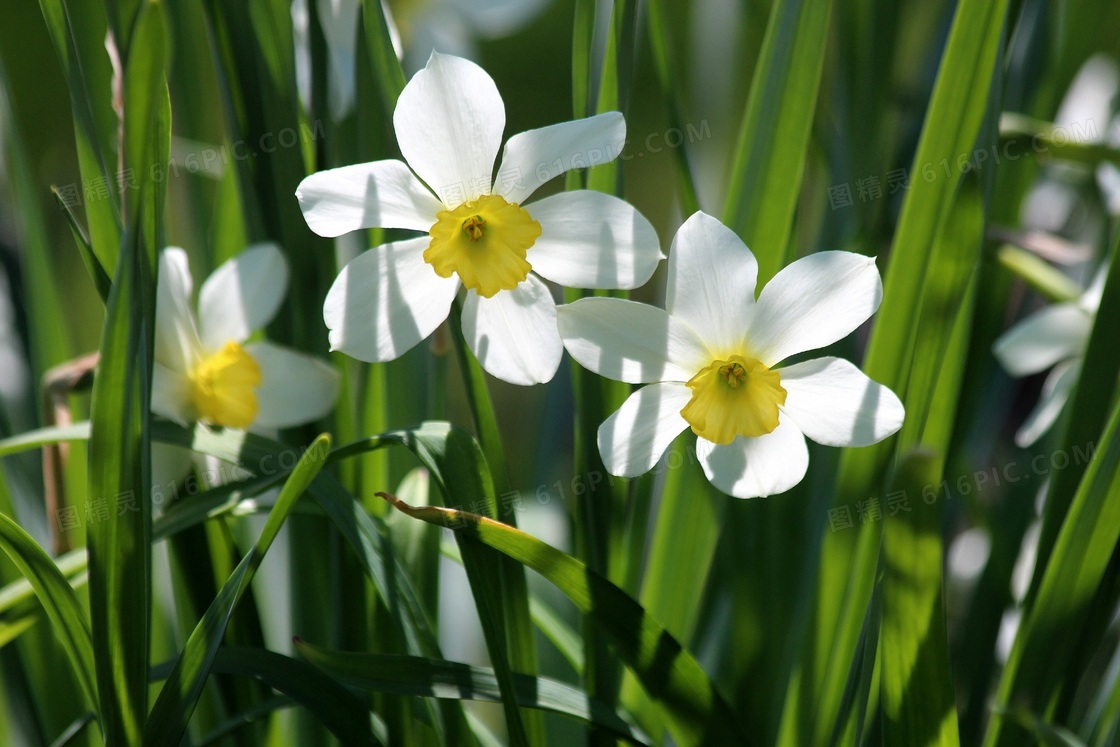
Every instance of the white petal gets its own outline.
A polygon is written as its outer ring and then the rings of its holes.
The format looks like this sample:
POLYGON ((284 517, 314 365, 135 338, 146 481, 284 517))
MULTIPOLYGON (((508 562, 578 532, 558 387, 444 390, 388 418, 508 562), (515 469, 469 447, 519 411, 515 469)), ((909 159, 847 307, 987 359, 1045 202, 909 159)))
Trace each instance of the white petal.
POLYGON ((531 274, 513 290, 499 292, 491 298, 484 298, 473 292, 468 292, 464 306, 462 328, 466 341, 485 370, 495 377, 513 384, 528 385, 549 382, 555 374, 562 356, 563 348, 557 328, 555 304, 549 291, 542 281, 531 274))
POLYGON ((831 446, 864 446, 879 442, 901 428, 906 412, 898 397, 888 388, 873 381, 849 361, 832 357, 823 357, 779 369, 781 384, 788 392, 783 410, 806 436, 818 443, 831 446))
POLYGON ((658 237, 653 227, 636 209, 621 199, 595 191, 580 190, 556 194, 527 206, 527 212, 541 224, 542 234, 530 249, 527 258, 539 275, 564 286, 583 288, 629 289, 639 287, 649 280, 663 257, 658 237))
POLYGON ((190 402, 190 382, 186 375, 168 368, 157 361, 153 367, 151 410, 164 417, 183 425, 187 424, 195 419, 194 409, 190 402))
POLYGON ((638 476, 650 470, 657 462, 676 436, 687 428, 688 424, 680 414, 691 398, 691 391, 681 383, 657 383, 643 387, 630 395, 619 409, 600 425, 597 440, 603 463, 611 474, 628 477, 638 476))
POLYGON ((481 67, 465 59, 433 52, 425 68, 412 77, 399 96, 394 114, 394 126, 401 151, 409 165, 436 193, 448 207, 453 208, 462 202, 472 200, 491 189, 493 168, 505 123, 504 104, 492 79, 481 67))
POLYGON ((285 258, 274 243, 262 243, 250 247, 218 267, 201 286, 199 301, 199 330, 204 349, 208 352, 216 351, 229 341, 240 343, 249 337, 253 332, 266 326, 279 309, 287 290, 289 272, 285 258))
POLYGON ((1022 448, 1029 447, 1051 428, 1058 418, 1080 374, 1082 360, 1079 358, 1056 365, 1046 379, 1038 402, 1015 436, 1015 444, 1022 448))
POLYGON ((669 314, 688 323, 719 356, 737 353, 743 338, 749 312, 754 303, 754 294, 758 268, 754 256, 738 236, 716 219, 702 212, 697 212, 687 219, 674 236, 669 256, 666 307, 669 314))
POLYGON ((782 270, 762 289, 748 324, 748 343, 752 351, 764 364, 771 366, 792 355, 826 346, 848 335, 875 312, 882 298, 882 283, 874 258, 843 251, 826 251, 799 259, 782 270))
POLYGON ((628 300, 605 298, 586 298, 558 308, 558 326, 565 348, 580 365, 604 377, 629 383, 645 383, 655 381, 687 381, 711 362, 711 357, 701 340, 691 329, 659 308, 628 300))
POLYGON ((424 339, 446 318, 459 284, 457 277, 441 278, 421 257, 430 240, 427 236, 383 245, 363 253, 344 267, 328 292, 324 306, 324 319, 329 331, 330 348, 364 361, 379 362, 395 359, 424 339))
POLYGON ((738 437, 731 444, 717 445, 699 437, 697 443, 697 454, 708 479, 716 488, 729 495, 739 498, 762 497, 782 493, 797 485, 804 477, 808 464, 808 452, 804 437, 791 419, 784 419, 772 433, 756 438, 738 437))
POLYGON ((191 304, 192 282, 187 255, 181 248, 167 247, 160 255, 159 276, 157 282, 155 360, 170 370, 185 374, 192 367, 201 347, 191 304))
POLYGON ((607 112, 589 118, 566 122, 520 133, 511 137, 506 143, 500 167, 495 179, 494 192, 501 195, 510 202, 521 203, 543 184, 569 170, 588 167, 610 162, 620 154, 625 143, 626 127, 623 115, 618 112, 607 112))
POLYGON ((248 345, 245 350, 258 363, 262 376, 262 382, 256 390, 259 410, 252 428, 284 428, 318 420, 331 411, 338 396, 339 375, 336 369, 323 360, 265 342, 248 345))
POLYGON ((1024 376, 1042 371, 1063 359, 1079 355, 1084 351, 1092 326, 1092 317, 1074 302, 1070 302, 1046 307, 1022 320, 997 339, 993 347, 993 353, 1005 369, 1013 376, 1024 376))
POLYGON ((436 221, 436 215, 444 207, 423 185, 402 161, 385 160, 352 165, 318 172, 303 179, 295 192, 308 226, 319 236, 336 237, 355 230, 376 227, 409 229, 427 232, 436 221))

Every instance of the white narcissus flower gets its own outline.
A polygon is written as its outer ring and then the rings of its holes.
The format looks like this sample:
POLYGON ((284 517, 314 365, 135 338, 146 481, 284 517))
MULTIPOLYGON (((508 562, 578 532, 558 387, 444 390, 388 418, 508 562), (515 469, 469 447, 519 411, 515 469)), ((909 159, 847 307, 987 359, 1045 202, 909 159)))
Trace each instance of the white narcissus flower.
POLYGON ((1001 335, 993 345, 993 353, 1006 371, 1017 378, 1032 375, 1053 367, 1043 384, 1040 400, 1015 435, 1015 443, 1022 448, 1030 446, 1053 426, 1079 377, 1084 353, 1100 302, 1107 270, 1103 267, 1097 274, 1090 286, 1077 300, 1048 306, 1025 318, 1001 335))
POLYGON ((320 419, 331 410, 338 394, 339 378, 334 368, 317 358, 263 341, 247 342, 250 336, 273 318, 286 293, 289 272, 282 253, 274 244, 258 244, 219 266, 200 288, 197 318, 191 307, 192 283, 186 252, 172 246, 161 253, 157 292, 152 411, 182 424, 201 422, 224 427, 270 429, 288 427, 320 419))
POLYGON ((898 431, 904 419, 904 407, 891 390, 873 381, 847 360, 827 356, 779 368, 788 357, 831 344, 849 334, 877 310, 883 291, 874 259, 849 252, 821 252, 796 261, 779 272, 755 299, 758 263, 743 242, 719 221, 699 211, 686 221, 675 236, 669 256, 666 310, 621 299, 589 298, 559 308, 559 326, 566 349, 581 365, 608 378, 647 386, 636 391, 598 428, 598 446, 607 469, 618 476, 637 476, 652 468, 675 437, 689 427, 697 434, 697 454, 709 481, 721 491, 741 499, 782 493, 802 481, 809 463, 805 437, 829 446, 862 446, 875 443, 898 431))
POLYGON ((487 372, 510 383, 526 385, 551 381, 564 351, 555 325, 556 309, 550 291, 538 275, 563 285, 584 288, 635 288, 649 279, 663 255, 651 224, 625 201, 594 191, 567 191, 521 206, 539 186, 568 170, 613 160, 621 151, 626 137, 623 116, 615 112, 520 133, 506 141, 500 168, 493 174, 505 124, 504 104, 492 79, 480 67, 465 59, 433 53, 426 68, 415 75, 401 92, 394 114, 394 126, 404 161, 387 160, 332 169, 306 177, 296 194, 309 228, 330 238, 367 227, 410 229, 428 234, 370 249, 346 265, 328 292, 323 312, 332 348, 364 361, 377 362, 395 359, 427 337, 447 316, 460 286, 466 286, 462 329, 468 344, 487 372))

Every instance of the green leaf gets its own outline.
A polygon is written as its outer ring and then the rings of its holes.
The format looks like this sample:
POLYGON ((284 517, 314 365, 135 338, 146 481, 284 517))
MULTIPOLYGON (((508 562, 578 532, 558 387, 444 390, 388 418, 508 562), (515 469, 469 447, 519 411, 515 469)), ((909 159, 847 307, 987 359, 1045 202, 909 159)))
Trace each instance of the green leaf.
MULTIPOLYGON (((231 675, 259 680, 284 695, 280 703, 269 702, 267 711, 284 704, 298 703, 310 712, 345 745, 367 744, 374 741, 370 732, 368 707, 347 689, 306 662, 268 650, 252 648, 222 646, 215 653, 211 667, 211 673, 231 675)), ((175 664, 169 661, 165 666, 155 667, 153 676, 162 680, 175 664)), ((216 732, 209 736, 214 738, 220 735, 216 732)))
POLYGON ((397 99, 406 82, 402 68, 393 46, 388 24, 385 14, 385 5, 379 0, 362 0, 362 8, 363 26, 366 38, 366 46, 370 56, 369 60, 385 115, 386 121, 392 121, 397 99))
POLYGON ((89 709, 96 712, 98 705, 93 650, 90 631, 84 609, 63 573, 55 563, 30 536, 8 516, 0 513, 0 546, 31 585, 54 629, 56 637, 69 659, 89 709))
POLYGON ((730 176, 723 220, 751 249, 759 263, 758 279, 760 287, 784 265, 797 201, 799 196, 824 60, 832 3, 828 0, 779 0, 772 7, 760 57, 753 78, 730 176))
MULTIPOLYGON (((155 255, 162 236, 162 185, 146 179, 129 194, 123 239, 108 304, 92 398, 89 455, 89 506, 107 518, 88 524, 90 609, 101 716, 106 742, 113 744, 139 744, 148 706, 147 679, 151 606, 151 527, 149 434, 148 430, 155 315, 155 255)), ((147 3, 137 21, 137 42, 124 73, 123 155, 125 165, 143 171, 166 159, 170 121, 164 71, 166 64, 166 31, 160 5, 147 3)))
POLYGON ((752 741, 739 727, 737 718, 700 665, 685 648, 630 596, 576 559, 523 532, 485 517, 452 509, 410 507, 389 494, 383 494, 398 509, 413 517, 441 526, 449 526, 466 539, 476 541, 496 550, 542 575, 565 593, 581 612, 592 617, 600 628, 615 644, 618 655, 636 674, 649 694, 666 708, 677 737, 684 743, 725 744, 748 744, 752 741))
POLYGON ((880 561, 881 571, 882 616, 879 643, 881 664, 880 689, 884 744, 959 746, 959 741, 942 594, 941 504, 927 505, 917 499, 928 485, 937 485, 942 471, 941 459, 928 452, 916 451, 904 458, 892 485, 891 495, 901 493, 909 498, 910 511, 901 511, 884 521, 880 561))
MULTIPOLYGON (((925 316, 927 328, 937 332, 938 344, 922 355, 933 354, 944 342, 946 328, 966 317, 947 314, 942 307, 952 288, 959 288, 980 249, 980 237, 968 237, 977 220, 974 205, 953 218, 957 227, 945 228, 962 177, 957 158, 971 153, 985 118, 1004 25, 1007 0, 963 0, 957 6, 918 145, 884 283, 884 293, 866 355, 864 369, 870 377, 900 393, 908 412, 913 405, 919 413, 927 412, 939 386, 954 390, 959 372, 916 381, 912 390, 909 381, 916 342, 925 316), (923 290, 934 274, 946 271, 950 274, 938 283, 927 305, 923 290), (951 164, 947 173, 940 170, 942 161, 951 164)), ((782 744, 823 744, 832 725, 871 594, 878 549, 880 523, 856 532, 825 532, 810 637, 797 674, 801 687, 791 688, 783 720, 782 744)), ((899 439, 892 438, 868 448, 843 452, 833 500, 838 505, 880 494, 880 479, 899 439)), ((911 438, 928 438, 922 428, 906 428, 911 438)))
POLYGON ((57 188, 52 185, 52 193, 66 216, 84 265, 89 273, 96 289, 103 302, 108 302, 111 287, 111 280, 94 252, 90 241, 70 208, 63 199, 57 188))
MULTIPOLYGON (((1120 257, 1120 232, 1118 232, 1111 253, 1112 258, 1096 317, 1086 348, 1079 380, 1067 406, 1069 415, 1061 446, 1067 454, 1090 448, 1100 437, 1117 384, 1117 372, 1120 368, 1120 345, 1116 344, 1114 327, 1111 321, 1120 315, 1120 257)), ((1067 469, 1056 470, 1050 482, 1038 544, 1035 572, 1027 598, 1027 607, 1032 606, 1059 532, 1063 527, 1072 501, 1088 465, 1072 459, 1067 469)))
MULTIPOLYGON (((480 700, 499 702, 503 696, 494 671, 490 669, 456 662, 394 655, 331 651, 297 640, 297 649, 310 662, 345 684, 373 691, 428 697, 480 700)), ((642 744, 648 743, 610 708, 577 688, 560 681, 517 674, 514 678, 515 694, 520 706, 553 712, 583 721, 631 743, 642 744)))
POLYGON ((188 639, 153 706, 151 714, 144 728, 144 741, 148 744, 177 744, 183 737, 189 720, 204 685, 234 609, 247 590, 252 579, 296 502, 305 492, 324 464, 331 440, 324 434, 318 438, 300 459, 283 488, 255 544, 238 565, 188 639))
MULTIPOLYGON (((1055 704, 1055 695, 1061 687, 1075 687, 1077 679, 1070 682, 1070 662, 1090 621, 1094 596, 1108 570, 1114 549, 1120 539, 1120 407, 1119 403, 1111 412, 1109 424, 1077 490, 1056 540, 1033 604, 1026 611, 999 686, 997 705, 1005 709, 1024 708, 1046 720, 1055 704)), ((991 722, 985 745, 1013 744, 1021 741, 1022 733, 1004 727, 1005 720, 997 718, 991 722)))
POLYGON ((0 457, 6 456, 62 442, 84 441, 90 438, 90 424, 87 420, 60 427, 50 427, 38 429, 0 440, 0 457))
POLYGON ((93 248, 104 267, 115 267, 120 243, 122 225, 116 187, 116 162, 117 118, 112 107, 112 70, 105 46, 107 25, 104 4, 61 0, 40 0, 40 7, 66 76, 75 123, 75 140, 83 183, 107 185, 109 199, 86 200, 85 208, 93 248))
MULTIPOLYGON (((465 543, 458 537, 464 565, 477 606, 492 663, 503 692, 507 694, 503 701, 509 738, 513 744, 528 744, 529 740, 515 698, 511 664, 521 670, 535 671, 536 660, 528 611, 528 598, 523 569, 485 548, 465 543), (515 611, 523 606, 524 619, 515 611), (509 638, 509 659, 506 652, 507 634, 509 638)), ((386 435, 397 438, 412 451, 429 470, 447 503, 457 506, 469 506, 497 516, 498 505, 489 469, 478 444, 462 429, 444 423, 427 423, 415 429, 386 435)), ((530 725, 537 743, 543 735, 543 724, 535 718, 530 725)), ((478 403, 480 412, 492 411, 488 394, 478 403)), ((463 344, 458 348, 468 355, 463 344)))

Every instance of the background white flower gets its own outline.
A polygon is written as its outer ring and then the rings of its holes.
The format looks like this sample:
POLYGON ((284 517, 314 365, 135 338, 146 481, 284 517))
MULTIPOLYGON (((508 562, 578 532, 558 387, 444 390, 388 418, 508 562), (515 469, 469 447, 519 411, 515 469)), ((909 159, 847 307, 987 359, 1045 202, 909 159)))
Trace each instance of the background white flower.
POLYGON ((590 298, 559 308, 559 326, 566 349, 581 365, 606 377, 630 383, 650 384, 634 392, 598 429, 598 443, 605 465, 612 474, 634 477, 651 469, 674 438, 689 426, 698 435, 697 453, 708 479, 723 492, 742 498, 780 494, 802 481, 809 462, 804 436, 830 446, 861 446, 875 443, 898 431, 904 419, 903 405, 891 390, 874 382, 848 361, 828 356, 778 368, 787 357, 833 343, 847 335, 874 313, 882 298, 881 280, 873 258, 846 252, 821 252, 796 261, 778 273, 755 300, 757 261, 742 241, 716 219, 698 211, 679 228, 670 251, 666 310, 619 299, 590 298))
MULTIPOLYGON (((548 7, 550 0, 412 0, 390 3, 380 0, 395 53, 407 75, 420 69, 433 51, 438 50, 472 59, 477 56, 476 39, 490 40, 513 35, 533 21, 548 7)), ((359 0, 319 0, 314 3, 328 54, 328 97, 331 115, 336 121, 344 118, 353 108, 356 92, 356 54, 358 35, 363 33, 359 0)), ((298 92, 306 109, 311 107, 311 62, 308 0, 293 0, 291 6, 298 92)))
POLYGON ((256 244, 217 268, 200 288, 197 318, 191 308, 192 282, 186 252, 171 246, 161 253, 157 292, 155 357, 152 402, 152 411, 183 424, 199 421, 214 425, 242 428, 282 428, 316 420, 329 413, 337 397, 339 381, 337 371, 323 360, 264 341, 246 342, 253 333, 268 324, 278 310, 287 290, 288 268, 281 251, 273 244, 256 244))
POLYGON ((462 330, 469 345, 487 372, 513 384, 547 383, 556 372, 563 350, 555 325, 556 309, 550 291, 537 275, 563 285, 585 288, 634 288, 650 278, 662 256, 656 233, 647 220, 624 200, 587 190, 559 193, 523 207, 521 203, 543 184, 570 169, 610 161, 623 150, 626 123, 617 111, 520 133, 507 140, 497 175, 493 172, 505 124, 505 107, 492 79, 480 67, 465 59, 433 53, 426 68, 415 75, 401 92, 394 114, 394 128, 407 164, 393 159, 316 172, 302 181, 296 193, 310 229, 328 238, 368 227, 412 229, 430 234, 373 248, 346 265, 330 289, 323 309, 332 348, 369 362, 393 360, 427 337, 447 316, 460 286, 466 286, 462 330))
POLYGON ((1075 301, 1048 306, 1023 319, 1004 333, 993 345, 993 353, 1005 370, 1013 376, 1022 377, 1038 373, 1054 366, 1044 382, 1039 401, 1015 435, 1015 443, 1022 448, 1030 446, 1053 426, 1079 377, 1084 353, 1100 302, 1107 269, 1102 267, 1087 290, 1075 301))

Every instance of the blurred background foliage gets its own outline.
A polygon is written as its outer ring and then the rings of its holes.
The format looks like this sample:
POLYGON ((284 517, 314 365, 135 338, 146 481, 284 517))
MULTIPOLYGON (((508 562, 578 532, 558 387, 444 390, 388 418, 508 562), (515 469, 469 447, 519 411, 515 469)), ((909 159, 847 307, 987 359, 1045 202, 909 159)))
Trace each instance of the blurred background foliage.
MULTIPOLYGON (((982 743, 1113 744, 1120 724, 1115 537, 1094 537, 1101 563, 1089 608, 1029 628, 1084 636, 1082 647, 1061 654, 1061 674, 1029 666, 1053 640, 1016 638, 1032 596, 1063 579, 1065 509, 1039 529, 1044 494, 1113 512, 1119 500, 1112 454, 1082 481, 1088 459, 1067 471, 1056 462, 1111 445, 1103 433, 1117 378, 1113 358, 1102 351, 1093 381, 1108 384, 1073 404, 1097 417, 1061 425, 1029 449, 1014 446, 1013 435, 1040 395, 1042 376, 1013 381, 990 356, 991 344, 1010 324, 1072 288, 1084 288, 1113 250, 1120 199, 1119 5, 1108 0, 971 2, 944 0, 601 2, 563 0, 529 3, 511 29, 485 23, 493 4, 396 0, 386 5, 400 32, 406 78, 422 65, 433 42, 475 59, 492 75, 507 105, 506 135, 621 105, 629 140, 616 172, 592 170, 545 186, 546 193, 585 183, 619 192, 654 223, 665 247, 682 220, 697 206, 735 227, 771 270, 813 251, 839 249, 877 256, 889 286, 883 314, 910 348, 867 353, 908 404, 929 408, 904 445, 933 448, 933 465, 890 446, 852 457, 812 446, 810 475, 788 495, 739 502, 717 494, 692 463, 608 488, 572 414, 581 375, 564 366, 550 385, 523 389, 488 379, 522 529, 587 561, 635 599, 691 650, 719 687, 753 743, 982 743), (894 616, 909 608, 884 589, 909 578, 901 558, 922 558, 944 593, 942 635, 919 652, 932 685, 893 704, 876 646, 905 646, 920 631, 894 616), (858 514, 857 501, 880 495, 886 480, 905 486, 945 485, 946 500, 893 538, 891 520, 858 514), (944 200, 926 222, 932 260, 908 256, 925 205, 903 206, 912 193, 944 200), (935 110, 935 80, 950 58, 970 95, 935 110), (922 137, 969 144, 921 162, 922 137), (610 536, 606 557, 594 562, 584 532, 595 526, 610 536), (838 529, 831 509, 847 506, 854 526, 838 529), (951 35, 955 16, 989 23, 951 35), (919 293, 889 300, 908 275, 919 293), (1023 646, 1021 667, 1004 669, 1014 645, 1023 646), (1033 565, 1040 539, 1053 569, 1033 565), (1010 482, 1008 464, 1034 479, 1010 482), (978 63, 991 49, 991 75, 978 63), (951 691, 936 687, 951 670, 951 691)), ((306 64, 293 43, 292 9, 282 1, 167 0, 161 3, 172 117, 169 159, 148 175, 167 187, 162 243, 187 248, 196 279, 256 240, 278 240, 292 267, 293 287, 269 337, 327 357, 321 299, 343 262, 394 234, 372 231, 329 242, 308 231, 293 194, 300 178, 319 169, 398 155, 391 126, 393 72, 383 64, 386 44, 368 15, 355 23, 354 106, 341 117, 330 108, 330 42, 314 0, 305 9, 306 64), (311 90, 296 90, 300 64, 311 90)), ((92 233, 99 213, 119 215, 132 187, 114 162, 101 180, 81 168, 75 140, 81 105, 42 8, 62 7, 104 154, 118 155, 110 15, 100 3, 6 0, 0 39, 0 438, 57 423, 43 389, 48 372, 100 347, 105 310, 66 215, 92 233)), ((324 515, 296 509, 227 633, 226 643, 295 655, 291 635, 338 649, 401 653, 402 642, 384 631, 388 609, 324 515)), ((326 468, 387 527, 449 661, 489 664, 470 589, 446 533, 389 512, 375 492, 396 489, 426 503, 428 487, 414 454, 398 449, 366 453, 326 468)), ((372 366, 333 356, 347 384, 331 421, 282 434, 281 442, 304 445, 325 429, 341 444, 432 418, 473 428, 467 391, 444 331, 395 362, 372 366)), ((76 724, 72 744, 98 742, 70 668, 31 599, 0 605, 0 743, 49 745, 76 724)), ((261 509, 249 506, 154 544, 152 662, 171 660, 264 525, 261 509)), ((632 718, 653 742, 664 740, 665 719, 559 592, 532 576, 540 674, 575 683, 632 718), (568 632, 575 649, 555 645, 568 632)), ((192 744, 240 715, 253 725, 216 738, 222 743, 327 744, 323 714, 306 705, 268 719, 269 689, 215 674, 193 716, 192 744)), ((85 527, 70 528, 58 545, 59 515, 47 511, 41 456, 33 450, 3 457, 0 506, 48 550, 86 545, 85 527)), ((400 689, 370 699, 381 735, 396 743, 432 743, 431 719, 400 689)), ((525 725, 532 740, 615 742, 606 732, 552 716, 525 725)), ((60 481, 75 507, 89 491, 85 448, 70 447, 60 481)), ((470 706, 473 740, 504 729, 500 706, 470 706)), ((88 381, 61 398, 75 423, 90 417, 88 381)), ((830 351, 862 362, 872 324, 830 351)), ((621 394, 607 384, 584 416, 596 426, 621 394)), ((1103 351, 1120 343, 1110 317, 1091 343, 1103 351)), ((632 297, 659 303, 664 269, 632 297)), ((93 235, 93 251, 111 277, 116 260, 93 235)), ((0 557, 0 583, 21 575, 0 557)))

